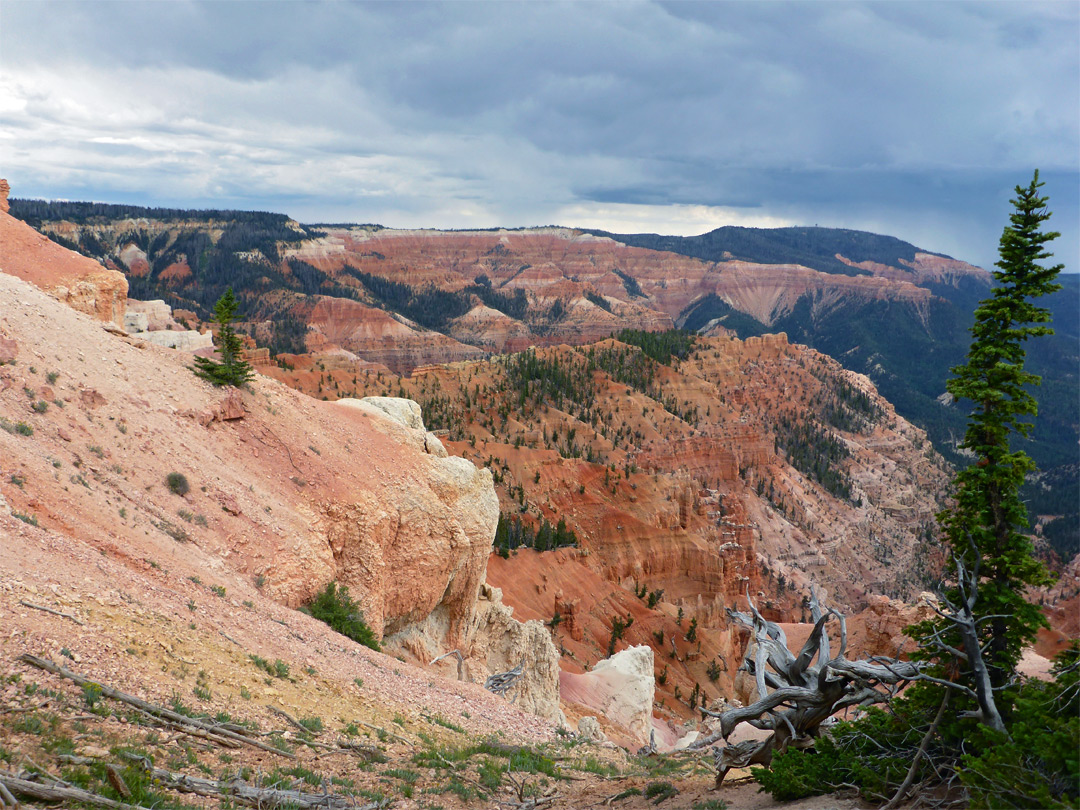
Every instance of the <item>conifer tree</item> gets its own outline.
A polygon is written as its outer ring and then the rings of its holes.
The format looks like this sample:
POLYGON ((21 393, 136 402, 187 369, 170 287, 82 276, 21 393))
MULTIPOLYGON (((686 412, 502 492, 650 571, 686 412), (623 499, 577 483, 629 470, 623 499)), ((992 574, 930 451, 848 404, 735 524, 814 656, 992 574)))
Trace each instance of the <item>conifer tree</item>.
POLYGON ((1016 186, 1010 223, 1001 236, 993 294, 979 304, 971 330, 973 341, 965 364, 954 368, 946 389, 958 400, 965 399, 975 403, 961 447, 973 455, 973 461, 955 477, 955 506, 939 515, 939 522, 952 552, 962 591, 951 596, 962 597, 964 575, 978 589, 974 611, 978 636, 991 686, 997 691, 1013 677, 1024 646, 1033 642, 1038 628, 1047 624, 1040 610, 1026 599, 1025 590, 1052 581, 1044 565, 1033 556, 1026 508, 1020 497, 1021 486, 1034 464, 1028 455, 1009 446, 1012 435, 1027 436, 1032 426, 1023 417, 1037 415, 1037 402, 1028 389, 1040 383, 1040 378, 1024 369, 1025 343, 1029 338, 1052 334, 1049 310, 1036 306, 1031 300, 1061 289, 1054 281, 1063 266, 1044 267, 1038 263, 1053 256, 1043 247, 1060 234, 1040 231, 1040 225, 1050 217, 1037 169, 1028 187, 1016 186))
POLYGON ((192 368, 195 374, 217 386, 240 386, 249 380, 253 374, 252 367, 242 358, 242 343, 235 330, 231 325, 238 307, 238 302, 230 286, 214 306, 214 321, 220 326, 214 341, 221 360, 219 362, 206 357, 196 356, 192 368))

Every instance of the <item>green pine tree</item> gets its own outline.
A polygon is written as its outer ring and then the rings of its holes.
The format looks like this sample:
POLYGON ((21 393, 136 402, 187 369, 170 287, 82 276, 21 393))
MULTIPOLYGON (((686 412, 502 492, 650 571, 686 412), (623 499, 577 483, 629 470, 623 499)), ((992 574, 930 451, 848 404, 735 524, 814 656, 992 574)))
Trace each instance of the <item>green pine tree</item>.
POLYGON ((1037 263, 1053 256, 1043 246, 1060 234, 1040 231, 1040 227, 1050 216, 1037 171, 1028 187, 1016 186, 1015 210, 1001 237, 993 293, 977 307, 967 363, 954 368, 946 389, 958 400, 966 399, 975 403, 961 447, 975 456, 973 462, 955 477, 956 504, 938 516, 946 541, 968 571, 979 570, 978 598, 975 610, 991 683, 996 690, 1006 684, 1014 674, 1024 646, 1034 641, 1038 629, 1047 623, 1040 610, 1026 599, 1025 589, 1052 581, 1044 565, 1034 557, 1029 535, 1027 510, 1019 495, 1025 476, 1035 468, 1028 454, 1010 448, 1012 435, 1027 436, 1032 426, 1022 417, 1037 414, 1037 403, 1028 388, 1040 384, 1040 378, 1024 370, 1025 343, 1029 338, 1052 334, 1049 310, 1034 305, 1031 300, 1061 289, 1054 281, 1063 266, 1044 267, 1037 263))
POLYGON ((239 304, 230 286, 216 303, 214 310, 214 321, 220 326, 214 341, 221 362, 205 357, 195 356, 192 368, 195 374, 217 386, 229 385, 239 387, 253 377, 253 369, 242 357, 242 343, 232 324, 239 304))

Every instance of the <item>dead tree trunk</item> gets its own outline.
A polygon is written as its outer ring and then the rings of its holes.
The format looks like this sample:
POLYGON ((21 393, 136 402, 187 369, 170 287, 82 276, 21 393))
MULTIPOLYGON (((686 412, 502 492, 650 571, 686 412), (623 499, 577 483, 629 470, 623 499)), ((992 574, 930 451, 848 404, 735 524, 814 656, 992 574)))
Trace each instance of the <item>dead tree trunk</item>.
POLYGON ((850 661, 846 660, 847 633, 845 617, 830 609, 823 612, 816 595, 812 592, 811 609, 815 624, 810 636, 797 655, 789 650, 785 633, 779 625, 763 618, 747 595, 750 614, 728 609, 728 616, 753 630, 753 635, 741 668, 755 676, 757 697, 752 705, 716 713, 702 709, 703 713, 720 718, 720 730, 695 742, 690 748, 702 748, 728 736, 743 722, 772 733, 764 740, 746 742, 714 749, 718 788, 730 768, 758 764, 769 766, 774 755, 792 748, 811 747, 826 719, 848 707, 869 705, 887 701, 906 683, 919 678, 920 672, 917 664, 889 659, 850 661), (839 621, 840 648, 835 656, 831 656, 827 624, 832 617, 839 621))

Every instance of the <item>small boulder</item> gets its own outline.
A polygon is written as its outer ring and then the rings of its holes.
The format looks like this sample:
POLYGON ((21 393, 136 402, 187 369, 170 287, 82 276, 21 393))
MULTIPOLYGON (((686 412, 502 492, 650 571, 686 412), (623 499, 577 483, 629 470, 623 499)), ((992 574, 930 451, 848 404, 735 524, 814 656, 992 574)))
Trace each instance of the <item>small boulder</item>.
POLYGON ((18 343, 13 339, 0 337, 0 365, 3 365, 15 362, 18 354, 18 343))
POLYGON ((82 388, 79 393, 80 403, 84 408, 93 409, 98 407, 107 403, 107 399, 94 388, 82 388))
POLYGON ((677 751, 685 750, 702 735, 697 730, 691 730, 679 739, 675 744, 672 750, 677 751))
POLYGON ((440 458, 448 458, 448 453, 439 438, 433 433, 427 432, 425 438, 425 451, 430 454, 440 458))
POLYGON ((218 491, 214 493, 214 497, 224 512, 234 516, 240 515, 242 511, 238 503, 234 497, 223 492, 218 491))
POLYGON ((212 407, 213 417, 215 421, 225 421, 241 419, 245 416, 246 412, 240 392, 235 388, 230 388, 228 393, 212 407))

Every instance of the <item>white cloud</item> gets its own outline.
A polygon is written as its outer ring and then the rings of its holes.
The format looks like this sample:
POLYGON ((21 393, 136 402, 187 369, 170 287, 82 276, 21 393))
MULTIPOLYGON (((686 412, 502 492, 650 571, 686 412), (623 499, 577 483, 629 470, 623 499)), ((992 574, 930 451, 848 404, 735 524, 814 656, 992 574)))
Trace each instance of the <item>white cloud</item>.
POLYGON ((701 234, 723 226, 736 226, 760 228, 773 228, 791 226, 803 223, 781 217, 724 207, 681 204, 658 205, 622 204, 582 202, 562 207, 554 215, 556 224, 604 230, 616 233, 655 233, 667 235, 688 236, 701 234))

